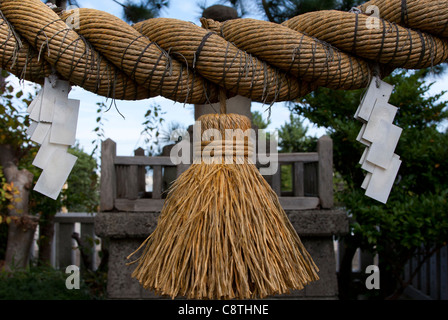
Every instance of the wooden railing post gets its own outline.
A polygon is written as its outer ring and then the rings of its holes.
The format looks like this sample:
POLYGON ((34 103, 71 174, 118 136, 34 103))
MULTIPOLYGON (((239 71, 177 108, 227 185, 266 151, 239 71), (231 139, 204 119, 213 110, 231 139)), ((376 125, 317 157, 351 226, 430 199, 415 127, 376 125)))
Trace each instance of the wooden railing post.
POLYGON ((318 192, 320 200, 321 207, 325 209, 329 209, 333 207, 334 202, 333 197, 333 144, 332 139, 328 136, 322 136, 318 141, 317 150, 319 155, 318 168, 318 192))
POLYGON ((272 186, 271 186, 274 192, 280 197, 281 195, 281 166, 279 162, 277 170, 272 176, 272 186))
MULTIPOLYGON (((96 263, 95 238, 94 223, 90 222, 81 222, 81 238, 82 242, 85 247, 86 253, 88 255, 89 261, 88 261, 91 265, 85 267, 89 268, 93 271, 97 270, 96 269, 96 263)), ((81 267, 84 268, 84 267, 81 262, 81 267)))
POLYGON ((154 165, 156 166, 153 166, 153 179, 152 198, 155 199, 161 199, 162 197, 162 166, 158 165, 154 165))
POLYGON ((116 196, 116 180, 115 163, 114 163, 116 155, 116 144, 112 139, 108 139, 103 141, 101 147, 101 165, 100 196, 100 210, 105 211, 114 210, 114 200, 116 196))
MULTIPOLYGON (((137 178, 138 192, 144 194, 144 193, 146 190, 146 170, 144 166, 138 166, 137 178)), ((134 151, 134 155, 137 156, 145 156, 145 154, 144 149, 140 147, 134 151)))
POLYGON ((61 222, 57 224, 56 235, 56 267, 65 270, 66 267, 73 264, 74 260, 74 240, 72 239, 72 235, 74 231, 74 225, 72 222, 68 222, 64 223, 61 222))
POLYGON ((304 163, 302 162, 294 162, 293 165, 293 196, 300 197, 304 196, 304 163))

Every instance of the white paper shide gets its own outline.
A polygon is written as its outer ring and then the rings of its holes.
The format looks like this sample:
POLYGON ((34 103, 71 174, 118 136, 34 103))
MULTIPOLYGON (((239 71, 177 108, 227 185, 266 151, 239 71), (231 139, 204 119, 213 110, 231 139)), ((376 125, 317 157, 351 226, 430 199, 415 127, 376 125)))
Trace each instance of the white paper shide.
POLYGON ((388 103, 394 87, 391 85, 377 78, 373 78, 355 114, 355 118, 364 123, 356 140, 367 146, 360 160, 361 169, 368 171, 361 187, 366 190, 366 195, 382 203, 386 203, 401 164, 400 157, 394 153, 403 129, 393 124, 398 108, 388 103))
POLYGON ((75 144, 80 101, 68 98, 69 93, 71 88, 69 82, 59 79, 53 75, 46 78, 43 88, 29 106, 27 110, 30 115, 32 122, 27 132, 31 140, 41 145, 33 163, 33 165, 43 170, 34 188, 34 190, 43 194, 53 199, 57 199, 77 159, 78 158, 68 153, 68 148, 75 144))

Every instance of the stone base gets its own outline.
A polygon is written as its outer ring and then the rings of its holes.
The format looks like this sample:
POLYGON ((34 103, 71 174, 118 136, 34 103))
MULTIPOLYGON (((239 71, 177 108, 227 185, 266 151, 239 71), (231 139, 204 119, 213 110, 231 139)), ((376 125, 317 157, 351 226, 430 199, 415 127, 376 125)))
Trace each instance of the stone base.
MULTIPOLYGON (((136 265, 126 265, 139 255, 133 256, 127 261, 126 257, 137 249, 145 239, 156 227, 158 213, 153 212, 143 213, 113 212, 98 213, 95 219, 95 231, 98 236, 109 238, 110 244, 109 251, 108 280, 107 293, 109 299, 172 299, 168 297, 162 297, 142 288, 136 279, 130 277, 136 265)), ((335 254, 333 244, 333 235, 348 233, 348 219, 345 212, 332 210, 311 210, 309 211, 288 211, 287 214, 305 246, 319 269, 319 280, 306 286, 303 290, 293 291, 289 294, 271 296, 266 299, 337 299, 338 294, 337 287, 335 254)))

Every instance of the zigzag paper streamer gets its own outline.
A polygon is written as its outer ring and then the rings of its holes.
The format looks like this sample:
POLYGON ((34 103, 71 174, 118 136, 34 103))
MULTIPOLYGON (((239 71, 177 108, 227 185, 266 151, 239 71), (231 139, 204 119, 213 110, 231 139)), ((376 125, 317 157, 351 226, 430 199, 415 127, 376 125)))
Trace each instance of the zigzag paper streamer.
POLYGON ((361 187, 366 190, 365 195, 386 204, 401 163, 400 157, 394 153, 400 137, 403 130, 392 123, 397 111, 396 107, 388 103, 389 99, 394 87, 377 78, 373 78, 370 83, 368 89, 361 102, 355 114, 355 118, 364 123, 356 140, 367 146, 360 160, 361 168, 368 172, 363 182, 361 187))
POLYGON ((68 153, 68 148, 75 143, 76 137, 76 132, 80 100, 67 99, 71 88, 68 81, 61 80, 53 75, 46 78, 43 88, 29 106, 27 111, 30 115, 32 122, 27 132, 31 140, 41 145, 37 154, 33 162, 33 165, 44 170, 33 189, 53 199, 57 199, 77 159, 78 158, 68 153))

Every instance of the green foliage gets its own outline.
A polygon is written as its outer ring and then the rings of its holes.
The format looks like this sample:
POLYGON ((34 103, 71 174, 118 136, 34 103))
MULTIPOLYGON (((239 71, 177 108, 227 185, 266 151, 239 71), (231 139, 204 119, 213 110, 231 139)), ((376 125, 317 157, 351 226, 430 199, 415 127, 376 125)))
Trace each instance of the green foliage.
POLYGON ((145 120, 142 124, 143 125, 143 129, 141 133, 141 137, 143 137, 145 144, 150 146, 148 151, 150 156, 160 154, 162 146, 161 146, 159 137, 161 132, 161 125, 165 120, 162 116, 167 112, 163 112, 161 106, 157 104, 151 104, 148 109, 144 116, 145 120))
POLYGON ((428 92, 431 86, 424 82, 429 71, 421 70, 413 72, 397 70, 384 80, 396 86, 389 102, 399 108, 394 124, 404 128, 396 152, 403 161, 387 204, 383 205, 365 196, 360 186, 365 174, 358 163, 365 147, 355 140, 362 126, 353 117, 364 90, 348 91, 336 91, 324 88, 320 88, 291 108, 295 112, 306 117, 318 125, 326 127, 334 142, 334 167, 343 180, 343 189, 336 193, 337 200, 346 208, 354 222, 351 226, 352 232, 345 240, 366 250, 379 253, 380 261, 392 275, 401 288, 405 285, 401 278, 404 265, 410 257, 423 247, 427 255, 448 242, 448 207, 447 203, 448 185, 446 178, 448 174, 448 133, 437 130, 437 125, 447 119, 447 101, 441 101, 442 93, 430 96, 428 92))
POLYGON ((100 151, 101 142, 105 139, 104 130, 104 113, 107 112, 108 108, 104 102, 98 102, 96 103, 97 107, 96 114, 97 112, 96 122, 97 124, 93 131, 96 135, 96 138, 93 140, 91 142, 94 147, 91 153, 92 156, 96 155, 98 151, 99 149, 100 151))
POLYGON ((311 0, 254 0, 250 1, 246 0, 227 0, 226 2, 237 10, 240 16, 243 16, 250 11, 248 8, 249 2, 254 3, 262 14, 271 22, 280 23, 295 16, 312 11, 335 9, 345 11, 349 10, 353 7, 365 2, 361 0, 323 0, 319 1, 311 0))
POLYGON ((95 212, 98 210, 99 198, 99 178, 97 172, 98 166, 94 157, 84 152, 79 145, 76 145, 69 149, 69 153, 75 155, 78 159, 69 176, 67 182, 68 187, 63 194, 63 204, 67 207, 68 211, 75 212, 95 212))
POLYGON ((0 300, 85 300, 92 299, 89 289, 80 276, 80 289, 67 290, 65 283, 68 275, 62 271, 54 269, 50 267, 35 267, 33 266, 25 270, 15 270, 12 272, 0 272, 0 300))
POLYGON ((17 90, 8 78, 10 76, 2 69, 3 84, 0 90, 0 145, 8 145, 12 146, 17 158, 21 160, 21 164, 23 164, 30 160, 34 154, 36 146, 35 143, 31 142, 26 134, 26 130, 30 124, 30 120, 28 114, 24 112, 29 104, 34 98, 35 94, 31 93, 26 94, 21 90, 17 90))
POLYGON ((113 1, 117 3, 123 7, 123 16, 125 21, 135 23, 148 19, 153 18, 159 16, 161 10, 169 6, 169 0, 140 0, 137 2, 134 0, 127 0, 123 3, 115 0, 113 1))
POLYGON ((304 120, 302 117, 298 116, 293 113, 290 114, 289 122, 287 122, 281 126, 278 132, 279 138, 278 144, 280 149, 280 152, 284 153, 301 152, 315 152, 317 143, 317 138, 313 137, 307 136, 308 128, 303 124, 304 120))
MULTIPOLYGON (((47 197, 37 192, 30 192, 30 212, 41 215, 41 220, 49 219, 65 206, 70 212, 96 212, 99 202, 99 184, 97 171, 98 167, 96 159, 82 150, 78 145, 69 148, 69 152, 78 158, 67 180, 67 188, 63 190, 56 200, 47 197)), ((35 183, 42 171, 32 166, 30 169, 34 174, 35 183)))
POLYGON ((253 111, 252 114, 252 122, 259 130, 263 130, 267 128, 271 123, 271 121, 270 119, 264 120, 263 117, 262 113, 258 111, 253 111))

